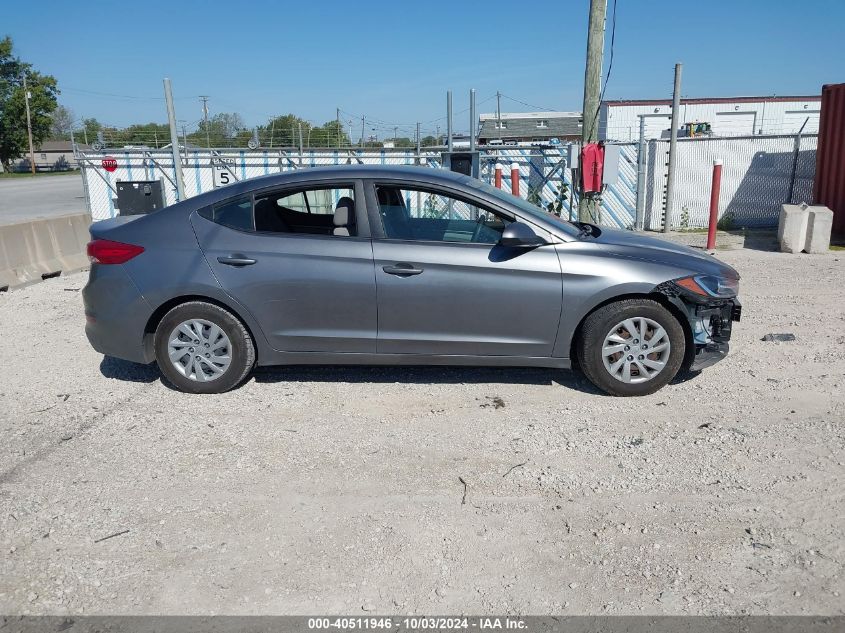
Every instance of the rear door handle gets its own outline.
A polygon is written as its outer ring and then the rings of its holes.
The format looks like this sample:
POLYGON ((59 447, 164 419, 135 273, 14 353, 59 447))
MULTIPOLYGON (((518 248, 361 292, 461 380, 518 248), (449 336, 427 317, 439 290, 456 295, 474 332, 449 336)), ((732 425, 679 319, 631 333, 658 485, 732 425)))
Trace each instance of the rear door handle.
POLYGON ((403 276, 407 276, 418 275, 424 272, 422 268, 417 268, 413 265, 405 262, 401 262, 394 265, 383 266, 383 271, 388 274, 403 276))
POLYGON ((222 264, 238 267, 248 266, 256 263, 257 260, 241 255, 233 255, 231 256, 218 256, 217 261, 222 264))

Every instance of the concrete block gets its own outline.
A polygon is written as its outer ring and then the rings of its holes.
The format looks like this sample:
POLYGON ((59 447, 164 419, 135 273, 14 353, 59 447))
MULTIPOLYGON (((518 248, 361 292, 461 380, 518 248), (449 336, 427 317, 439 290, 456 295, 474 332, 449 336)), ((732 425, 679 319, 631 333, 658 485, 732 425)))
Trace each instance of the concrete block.
POLYGON ((804 250, 808 253, 825 253, 829 251, 831 234, 833 219, 833 212, 825 206, 813 206, 808 209, 809 215, 805 246, 804 250))
POLYGON ((36 220, 9 225, 0 225, 0 290, 19 287, 58 273, 68 273, 87 267, 86 245, 89 238, 88 229, 92 219, 86 214, 36 220))
POLYGON ((808 221, 809 217, 809 207, 802 205, 797 205, 783 204, 779 219, 778 232, 778 241, 781 252, 800 253, 805 247, 808 221))

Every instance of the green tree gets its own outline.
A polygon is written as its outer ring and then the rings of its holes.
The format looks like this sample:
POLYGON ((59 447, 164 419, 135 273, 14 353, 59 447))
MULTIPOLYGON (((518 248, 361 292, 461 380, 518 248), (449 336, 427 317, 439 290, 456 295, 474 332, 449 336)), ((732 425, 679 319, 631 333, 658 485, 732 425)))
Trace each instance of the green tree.
POLYGON ((103 125, 95 118, 87 118, 82 120, 82 129, 80 132, 80 137, 77 141, 89 144, 93 144, 97 139, 97 133, 103 130, 103 125))
POLYGON ((399 148, 410 148, 415 147, 415 142, 411 139, 407 137, 397 137, 394 142, 394 147, 399 148))
POLYGON ((50 139, 55 140, 70 140, 70 134, 73 124, 74 117, 72 111, 68 108, 62 105, 58 105, 52 116, 50 135, 50 139))
POLYGON ((299 147, 299 130, 301 125, 303 143, 305 146, 308 132, 311 126, 309 122, 293 114, 285 114, 287 115, 277 116, 270 120, 266 126, 261 126, 258 128, 260 143, 265 147, 299 147))
POLYGON ((25 74, 29 96, 33 142, 37 146, 50 135, 52 120, 51 115, 57 107, 56 97, 58 93, 56 78, 36 72, 30 64, 22 61, 13 55, 13 42, 8 36, 0 41, 0 160, 6 169, 11 168, 11 162, 28 151, 28 142, 26 118, 26 96, 23 87, 23 78, 25 74))
POLYGON ((170 133, 168 124, 150 123, 145 124, 135 124, 121 130, 109 130, 104 134, 109 145, 117 146, 130 145, 137 145, 153 147, 160 147, 170 142, 170 133))
POLYGON ((205 146, 210 143, 210 147, 224 147, 233 145, 233 141, 245 127, 242 117, 237 113, 218 113, 209 119, 208 124, 204 121, 200 121, 197 131, 188 135, 189 142, 200 146, 205 146))
POLYGON ((346 147, 350 145, 350 140, 344 129, 336 120, 325 122, 322 126, 311 128, 310 138, 310 147, 318 148, 339 147, 346 147))

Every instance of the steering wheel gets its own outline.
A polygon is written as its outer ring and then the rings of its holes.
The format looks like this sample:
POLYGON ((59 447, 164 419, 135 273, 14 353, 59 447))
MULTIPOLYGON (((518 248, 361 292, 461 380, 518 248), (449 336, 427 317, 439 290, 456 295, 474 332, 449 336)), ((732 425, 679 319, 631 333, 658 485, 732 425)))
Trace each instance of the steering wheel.
POLYGON ((484 219, 486 217, 484 213, 480 213, 476 219, 476 221, 471 240, 474 243, 479 243, 482 229, 485 228, 484 219))

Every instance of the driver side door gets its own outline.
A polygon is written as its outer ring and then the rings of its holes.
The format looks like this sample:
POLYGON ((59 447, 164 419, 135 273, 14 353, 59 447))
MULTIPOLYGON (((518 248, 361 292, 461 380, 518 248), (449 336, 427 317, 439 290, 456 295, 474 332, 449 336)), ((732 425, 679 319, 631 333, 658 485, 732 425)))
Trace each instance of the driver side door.
POLYGON ((552 244, 524 250, 497 245, 504 227, 515 218, 451 190, 408 183, 369 182, 368 198, 379 212, 370 215, 378 304, 377 353, 441 355, 551 357, 559 324, 562 301, 562 278, 559 260, 552 244))

